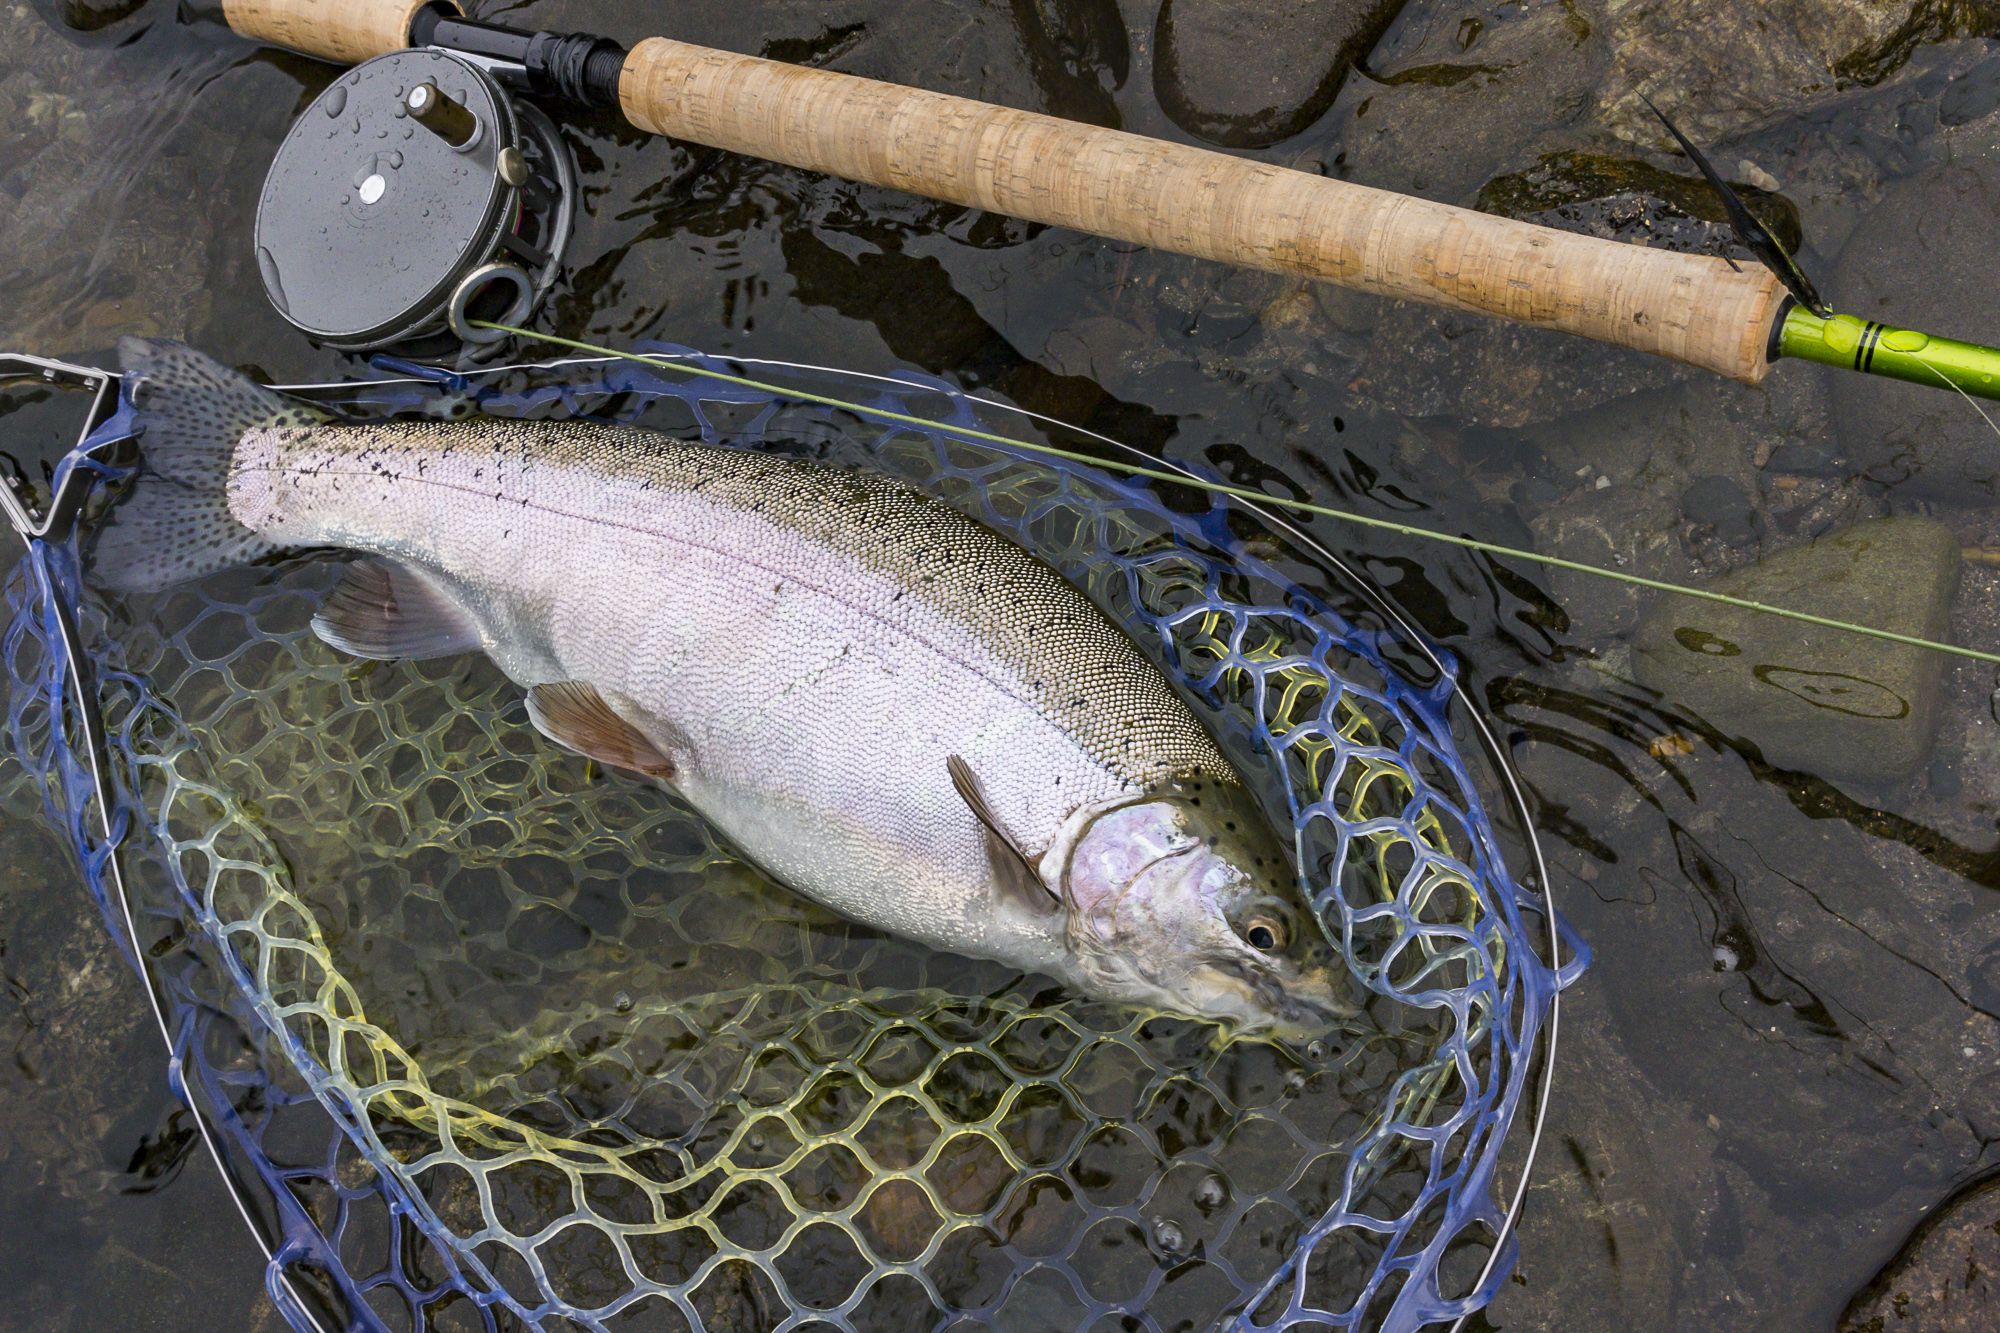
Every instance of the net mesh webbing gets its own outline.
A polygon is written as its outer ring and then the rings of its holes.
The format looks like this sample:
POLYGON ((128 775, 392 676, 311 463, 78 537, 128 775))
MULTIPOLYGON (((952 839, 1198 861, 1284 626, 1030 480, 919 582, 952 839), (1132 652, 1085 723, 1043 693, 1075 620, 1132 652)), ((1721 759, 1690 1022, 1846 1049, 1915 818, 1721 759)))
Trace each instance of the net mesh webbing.
POLYGON ((1244 507, 1139 488, 956 435, 997 412, 938 386, 796 372, 816 387, 936 421, 924 430, 615 362, 440 382, 354 385, 330 397, 343 411, 593 415, 736 446, 781 449, 899 474, 1020 541, 1087 589, 1176 675, 1275 810, 1290 812, 1315 905, 1372 1003, 1362 1029, 1304 1050, 1108 1004, 853 926, 761 879, 673 800, 539 741, 514 688, 482 659, 359 664, 321 645, 306 624, 338 565, 304 557, 113 606, 82 590, 74 546, 37 545, 10 584, 5 655, 12 748, 71 842, 116 934, 54 614, 76 614, 110 742, 124 865, 152 972, 170 1004, 186 1095, 212 1120, 278 1243, 271 1288, 301 1327, 657 1329, 1415 1327, 1483 1306, 1508 1270, 1502 1146, 1534 1092, 1533 1055, 1560 977, 1546 965, 1548 922, 1515 879, 1478 788, 1492 776, 1449 679, 1342 570, 1244 507))

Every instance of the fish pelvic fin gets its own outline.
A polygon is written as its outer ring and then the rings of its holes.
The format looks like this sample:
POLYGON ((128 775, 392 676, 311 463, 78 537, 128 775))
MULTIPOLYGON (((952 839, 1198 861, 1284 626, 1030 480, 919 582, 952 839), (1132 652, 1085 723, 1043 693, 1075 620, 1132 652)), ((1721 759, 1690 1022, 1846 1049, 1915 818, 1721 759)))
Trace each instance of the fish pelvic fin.
POLYGON ((673 759, 628 720, 616 712, 596 687, 580 680, 533 686, 527 697, 529 716, 536 729, 562 746, 608 765, 671 782, 679 771, 673 759))
POLYGON ((947 756, 947 769, 955 790, 982 826, 987 856, 999 894, 1039 916, 1049 916, 1061 907, 1060 901, 1043 881, 1035 865, 1003 829, 988 802, 977 776, 962 757, 955 754, 947 756))
POLYGON ((421 570, 387 559, 362 559, 352 564, 311 623, 316 635, 332 646, 354 656, 376 660, 423 660, 483 649, 485 645, 480 629, 443 587, 421 570))
POLYGON ((253 560, 281 548, 239 522, 229 510, 228 486, 235 448, 246 432, 256 428, 316 425, 328 419, 323 412, 272 391, 184 345, 127 338, 119 342, 127 396, 134 409, 141 462, 129 491, 101 528, 92 554, 92 575, 97 582, 119 591, 153 591, 253 560))

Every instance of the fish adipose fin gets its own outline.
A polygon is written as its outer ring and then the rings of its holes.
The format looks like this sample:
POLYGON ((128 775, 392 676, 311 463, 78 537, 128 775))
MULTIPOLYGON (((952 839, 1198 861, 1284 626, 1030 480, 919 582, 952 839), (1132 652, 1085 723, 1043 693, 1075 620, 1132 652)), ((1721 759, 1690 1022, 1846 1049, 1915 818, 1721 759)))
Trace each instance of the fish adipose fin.
POLYGON ((982 786, 970 767, 959 755, 947 756, 947 769, 956 791, 980 823, 984 832, 988 859, 1001 893, 1038 915, 1047 915, 1057 910, 1060 904, 1041 878, 1033 864, 1000 826, 985 797, 982 786))
POLYGON ((478 628, 444 589, 423 572, 386 559, 365 559, 353 563, 311 623, 319 638, 345 653, 374 660, 429 659, 483 649, 484 643, 478 628))
POLYGON ((535 686, 526 698, 532 723, 541 733, 565 747, 613 767, 633 771, 665 781, 674 780, 676 764, 655 743, 613 710, 596 688, 585 682, 573 681, 535 686))
POLYGON ((154 591, 252 560, 280 548, 236 521, 228 507, 227 486, 235 448, 246 431, 262 427, 317 424, 328 419, 322 412, 265 388, 183 345, 127 338, 120 341, 121 360, 136 418, 141 465, 128 496, 114 508, 93 549, 94 580, 120 591, 154 591))

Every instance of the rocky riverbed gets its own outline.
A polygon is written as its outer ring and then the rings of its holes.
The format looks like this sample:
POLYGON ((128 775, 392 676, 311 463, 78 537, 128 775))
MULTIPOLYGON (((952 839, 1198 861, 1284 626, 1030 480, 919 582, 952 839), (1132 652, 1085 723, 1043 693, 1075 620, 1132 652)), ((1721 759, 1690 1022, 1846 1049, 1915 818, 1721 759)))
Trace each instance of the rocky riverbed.
MULTIPOLYGON (((1559 902, 1597 959, 1566 1003, 1555 1101, 1521 1232, 1522 1259, 1484 1328, 1991 1328, 1991 1191, 1965 1187, 2000 1165, 2000 706, 1992 667, 1802 635, 1757 617, 1703 618, 1653 592, 1314 521, 1308 526, 1372 576, 1465 664, 1467 685, 1498 721, 1535 804, 1559 902)), ((1787 364, 1754 389, 1582 342, 1141 251, 656 140, 588 116, 571 127, 587 188, 570 274, 545 318, 560 333, 627 343, 652 336, 727 353, 932 372, 1268 490, 1644 575, 1777 598, 2000 651, 2000 432, 1964 399, 1787 364)), ((2000 191, 2000 1, 1784 0, 1732 7, 1673 0, 927 0, 694 0, 668 8, 600 0, 528 0, 469 7, 517 25, 682 37, 1217 146, 1287 166, 1647 244, 1743 255, 1642 97, 1667 110, 1767 217, 1841 308, 1963 337, 2000 341, 1991 241, 2000 191)), ((11 347, 101 358, 121 332, 174 335, 286 381, 353 369, 296 337, 264 303, 248 233, 263 170, 291 118, 331 72, 184 21, 172 0, 0 0, 0 302, 11 347)), ((0 1235, 0 1270, 38 1328, 270 1326, 255 1260, 205 1162, 184 1160, 151 1020, 30 802, 0 807, 0 1007, 14 1061, 0 1076, 0 1235)), ((31 479, 52 442, 1 437, 31 479)))

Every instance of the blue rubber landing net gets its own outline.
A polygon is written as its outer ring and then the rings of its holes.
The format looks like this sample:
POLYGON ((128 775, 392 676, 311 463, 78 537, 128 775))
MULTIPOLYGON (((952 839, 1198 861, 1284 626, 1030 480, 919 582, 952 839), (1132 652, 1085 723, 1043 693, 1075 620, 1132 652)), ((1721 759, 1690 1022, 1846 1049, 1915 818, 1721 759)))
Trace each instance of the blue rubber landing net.
MULTIPOLYGON (((672 799, 540 741, 514 688, 482 659, 360 664, 320 644, 307 626, 338 562, 290 558, 149 597, 105 598, 90 590, 85 552, 130 423, 122 410, 70 455, 56 478, 101 491, 73 534, 34 539, 7 586, 7 733, 17 765, 0 766, 0 813, 40 806, 70 840, 105 924, 140 969, 172 1049, 169 1068, 268 1253, 271 1296, 298 1329, 1411 1329, 1460 1321, 1489 1301, 1515 1261, 1513 1229, 1547 1092, 1555 997, 1584 961, 1531 886, 1547 881, 1517 787, 1450 669, 1361 581, 1284 521, 1193 488, 1138 484, 965 434, 992 431, 1139 462, 1112 443, 923 381, 758 364, 753 372, 863 405, 857 412, 614 359, 319 387, 311 394, 338 413, 587 417, 894 473, 984 521, 1060 568, 1158 656, 1275 811, 1288 812, 1322 924, 1371 1001, 1357 1030, 1303 1048, 1106 1003, 854 926, 764 880, 672 799)), ((741 367, 662 347, 658 357, 722 371, 741 367)))

